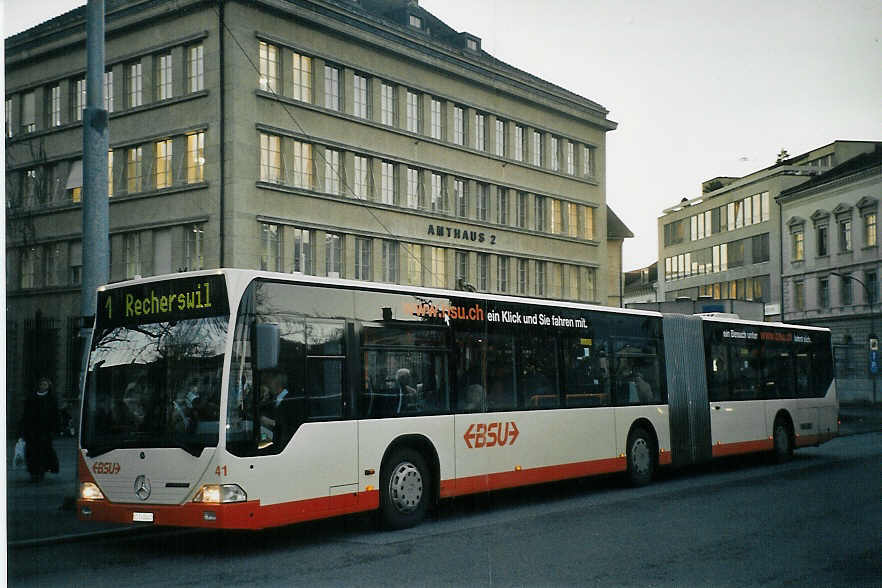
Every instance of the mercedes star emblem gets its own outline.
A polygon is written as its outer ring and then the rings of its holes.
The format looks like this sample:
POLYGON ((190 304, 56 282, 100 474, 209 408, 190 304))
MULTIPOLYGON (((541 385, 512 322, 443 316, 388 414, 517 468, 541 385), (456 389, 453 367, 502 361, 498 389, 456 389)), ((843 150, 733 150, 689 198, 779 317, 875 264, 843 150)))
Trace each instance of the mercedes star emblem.
POLYGON ((142 500, 147 500, 151 493, 151 485, 149 479, 144 475, 139 475, 134 482, 134 490, 137 496, 142 500))

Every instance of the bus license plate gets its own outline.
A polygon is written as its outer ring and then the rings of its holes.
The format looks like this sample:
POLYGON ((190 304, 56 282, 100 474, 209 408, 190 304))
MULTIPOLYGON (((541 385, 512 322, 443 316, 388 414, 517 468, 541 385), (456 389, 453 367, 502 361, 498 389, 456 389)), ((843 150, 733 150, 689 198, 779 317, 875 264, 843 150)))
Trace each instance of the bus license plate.
POLYGON ((154 513, 150 512, 133 512, 133 522, 154 522, 154 513))

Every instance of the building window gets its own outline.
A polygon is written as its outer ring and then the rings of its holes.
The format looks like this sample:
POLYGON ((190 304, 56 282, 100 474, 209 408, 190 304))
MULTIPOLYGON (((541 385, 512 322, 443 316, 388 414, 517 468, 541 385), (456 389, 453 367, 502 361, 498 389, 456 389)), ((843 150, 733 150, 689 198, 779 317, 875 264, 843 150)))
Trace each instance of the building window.
POLYGON ((478 220, 484 221, 488 220, 489 198, 489 185, 485 184, 477 184, 476 207, 476 212, 478 220))
POLYGON ((878 298, 878 284, 877 273, 874 271, 865 272, 864 280, 868 293, 868 297, 867 304, 874 304, 878 298))
POLYGON ((113 162, 114 160, 113 154, 114 154, 113 150, 108 150, 108 197, 112 197, 114 193, 114 175, 113 170, 114 166, 113 162))
POLYGON ((280 137, 263 133, 260 133, 260 181, 278 183, 281 181, 281 164, 280 137))
POLYGON ((847 219, 839 222, 839 239, 840 251, 841 253, 850 252, 852 249, 852 239, 851 220, 847 219))
POLYGON ((125 273, 127 279, 131 279, 137 276, 141 275, 141 239, 140 233, 129 233, 124 236, 124 245, 125 273))
POLYGON ((46 245, 43 250, 44 268, 44 272, 43 283, 48 287, 62 286, 65 274, 66 265, 62 262, 63 250, 61 244, 46 245))
POLYGON ((468 202, 466 186, 464 181, 460 179, 454 179, 453 183, 454 195, 457 216, 464 218, 468 216, 468 202))
POLYGON ((407 283, 410 285, 422 285, 422 245, 410 244, 404 247, 406 255, 407 277, 407 283))
POLYGON ((293 141, 292 148, 292 162, 293 166, 292 173, 292 183, 295 187, 307 189, 312 189, 313 185, 313 165, 312 144, 298 141, 293 141))
POLYGON ((61 89, 60 85, 55 85, 50 88, 49 113, 49 126, 52 127, 61 125, 61 89))
POLYGON ((563 234, 563 214, 561 201, 557 199, 551 199, 551 234, 563 234))
POLYGON ((595 240, 594 225, 594 207, 585 206, 581 208, 583 216, 582 221, 582 238, 589 240, 595 240))
POLYGON ((422 19, 418 16, 411 14, 408 21, 410 26, 418 29, 422 28, 422 19))
POLYGON ((325 233, 325 269, 327 277, 338 278, 342 277, 343 257, 343 239, 342 235, 331 233, 325 233))
POLYGON ((407 190, 406 199, 408 208, 415 209, 419 208, 420 202, 420 174, 418 169, 407 167, 407 190))
POLYGON ((479 151, 487 151, 487 138, 486 134, 487 122, 483 114, 476 112, 475 115, 475 148, 479 151))
POLYGON ((353 162, 354 166, 354 175, 353 190, 355 198, 365 200, 369 197, 369 184, 368 177, 369 167, 368 158, 356 155, 353 162))
POLYGON ((567 234, 571 237, 576 238, 580 236, 578 222, 579 212, 579 206, 573 203, 565 203, 567 210, 567 234))
POLYGON ((483 253, 477 253, 477 289, 480 291, 487 291, 489 288, 489 254, 483 253))
POLYGON ((406 130, 414 133, 418 133, 420 127, 419 122, 419 94, 412 91, 408 90, 406 96, 406 130))
POLYGON ((574 144, 568 140, 566 143, 566 173, 570 175, 575 175, 575 163, 574 144))
POLYGON ((431 137, 438 140, 442 140, 442 105, 440 100, 432 98, 431 103, 431 137))
POLYGON ((876 213, 869 213, 863 216, 864 222, 864 247, 875 247, 877 243, 876 222, 876 213))
POLYGON ((188 183, 195 183, 204 181, 204 166, 205 162, 204 151, 204 146, 205 132, 197 132, 187 136, 187 147, 188 151, 187 160, 187 179, 188 183))
POLYGON ((172 169, 172 139, 157 141, 154 145, 154 185, 156 189, 161 189, 171 187, 173 182, 172 169))
POLYGON ((40 264, 40 251, 35 247, 21 249, 20 266, 20 288, 24 289, 37 287, 39 285, 37 281, 38 275, 38 268, 40 264))
POLYGON ((103 74, 104 92, 104 107, 108 113, 112 113, 114 109, 113 82, 113 71, 108 71, 103 74))
POLYGON ((431 202, 430 204, 431 210, 443 212, 447 211, 446 195, 443 184, 443 179, 441 175, 433 173, 431 176, 431 202))
MULTIPOLYGON (((142 92, 142 66, 141 62, 127 64, 126 69, 127 76, 126 83, 128 100, 126 105, 130 108, 140 107, 143 103, 142 92)), ((83 84, 85 90, 85 80, 83 84)))
POLYGON ((542 138, 540 132, 533 130, 533 165, 538 166, 542 166, 542 138))
POLYGON ((204 224, 194 224, 187 228, 186 239, 185 263, 188 270, 200 270, 205 267, 204 260, 204 224))
POLYGON ((312 230, 296 228, 292 230, 294 234, 293 245, 292 266, 291 273, 313 274, 313 250, 312 245, 313 239, 312 230))
POLYGON ((334 66, 324 65, 324 82, 325 108, 336 111, 341 111, 340 78, 340 70, 334 66))
POLYGON ((383 240, 382 243, 381 259, 382 263, 382 272, 381 281, 389 283, 398 283, 399 261, 399 246, 398 242, 390 240, 383 240))
POLYGON ((372 263, 372 241, 368 238, 355 238, 355 262, 354 267, 355 273, 354 278, 358 280, 364 280, 368 281, 372 279, 372 263))
POLYGON ((390 162, 383 161, 381 164, 381 183, 380 202, 389 205, 394 205, 395 201, 396 184, 395 177, 395 165, 390 162))
POLYGON ((447 284, 446 267, 446 249, 439 247, 428 247, 429 262, 428 269, 430 275, 425 281, 428 286, 439 288, 445 288, 447 284))
POLYGON ((770 257, 769 233, 765 233, 763 234, 752 237, 752 264, 761 263, 769 261, 770 257))
POLYGON ((581 268, 577 266, 568 266, 568 271, 566 276, 568 296, 571 299, 576 300, 580 300, 580 272, 581 268))
POLYGON ((824 278, 818 279, 818 300, 819 308, 825 309, 829 307, 829 284, 828 279, 824 278))
POLYGON ((77 121, 81 121, 83 116, 83 112, 86 106, 86 82, 84 78, 75 81, 73 85, 73 94, 71 102, 72 114, 71 119, 77 121))
POLYGON ((35 92, 29 92, 21 95, 21 129, 23 133, 30 133, 36 131, 35 92))
POLYGON ((583 169, 582 172, 584 177, 592 177, 594 174, 594 164, 595 150, 587 145, 583 145, 582 162, 583 169))
POLYGON ((465 110, 460 106, 454 106, 454 126, 453 143, 459 145, 464 145, 465 139, 465 110))
POLYGON ((262 232, 261 237, 260 269, 268 271, 281 271, 281 245, 282 241, 280 237, 281 229, 280 225, 265 223, 261 223, 262 232))
POLYGON ((369 85, 367 77, 356 73, 353 76, 353 112, 354 116, 365 119, 370 118, 369 97, 368 89, 369 85))
POLYGON ((173 81, 172 54, 168 54, 160 55, 156 63, 157 72, 156 73, 157 82, 156 87, 158 100, 170 99, 173 95, 173 81))
POLYGON ((505 153, 505 121, 497 119, 495 123, 495 156, 504 157, 505 153))
POLYGON ((535 198, 535 213, 536 231, 545 231, 547 226, 546 219, 546 197, 537 195, 535 198))
POLYGON ((387 125, 395 125, 395 110, 394 87, 387 83, 383 82, 381 85, 381 123, 387 125))
POLYGON ((325 192, 334 195, 340 195, 341 175, 340 159, 341 155, 339 151, 328 149, 325 150, 325 192))
POLYGON ((537 296, 546 296, 546 261, 536 261, 536 292, 537 296))
POLYGON ((527 215, 528 197, 526 192, 519 192, 517 198, 516 209, 517 227, 520 228, 525 229, 527 225, 527 215))
POLYGON ((801 229, 792 233, 792 240, 791 257, 792 261, 802 261, 804 258, 804 233, 801 229))
MULTIPOLYGON (((294 99, 309 103, 312 102, 312 58, 294 52, 292 63, 292 90, 294 99)), ((359 77, 356 73, 356 77, 359 77)))
POLYGON ((203 46, 200 44, 188 47, 188 89, 190 93, 197 92, 204 89, 204 69, 203 46))
POLYGON ((259 44, 259 88, 264 91, 275 93, 278 91, 278 48, 275 46, 262 41, 259 44))
POLYGON ((524 153, 525 129, 520 125, 515 125, 514 150, 514 159, 517 161, 524 161, 524 153))
POLYGON ((458 289, 462 287, 462 284, 468 280, 468 252, 462 251, 455 251, 455 284, 458 289))
POLYGON ((13 103, 11 98, 7 98, 5 102, 5 133, 6 137, 13 137, 12 120, 12 115, 13 103))
POLYGON ((141 146, 127 149, 126 164, 126 169, 127 191, 130 194, 142 191, 142 162, 143 154, 141 146))
POLYGON ((585 294, 584 299, 592 301, 597 299, 596 282, 596 268, 586 268, 585 273, 586 277, 585 288, 585 294))
POLYGON ((828 240, 828 228, 825 224, 817 227, 816 231, 817 247, 817 256, 828 256, 828 250, 827 246, 828 240))
POLYGON ((504 293, 509 291, 508 275, 509 259, 507 256, 497 256, 497 290, 504 293))
POLYGON ((556 137, 551 137, 551 144, 550 148, 551 152, 551 169, 554 171, 560 171, 560 140, 556 137))
POLYGON ((497 222, 501 225, 508 225, 508 207, 507 190, 500 188, 497 192, 497 222))
POLYGON ((528 260, 524 259, 517 259, 518 273, 518 294, 527 295, 529 287, 529 269, 528 260))
POLYGON ((850 276, 842 276, 840 284, 841 304, 844 306, 848 306, 853 304, 853 299, 852 280, 850 276))

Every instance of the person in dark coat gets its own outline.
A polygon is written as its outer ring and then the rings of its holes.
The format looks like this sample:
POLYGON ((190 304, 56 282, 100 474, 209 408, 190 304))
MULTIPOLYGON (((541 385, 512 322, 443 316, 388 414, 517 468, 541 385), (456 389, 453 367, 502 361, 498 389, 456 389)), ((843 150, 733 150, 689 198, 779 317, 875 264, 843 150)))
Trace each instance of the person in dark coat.
POLYGON ((21 436, 26 444, 25 454, 27 466, 32 482, 38 482, 42 480, 46 471, 58 473, 58 460, 52 444, 53 437, 57 431, 58 421, 58 415, 57 402, 49 378, 43 377, 39 380, 37 390, 27 396, 25 402, 21 428, 21 436))

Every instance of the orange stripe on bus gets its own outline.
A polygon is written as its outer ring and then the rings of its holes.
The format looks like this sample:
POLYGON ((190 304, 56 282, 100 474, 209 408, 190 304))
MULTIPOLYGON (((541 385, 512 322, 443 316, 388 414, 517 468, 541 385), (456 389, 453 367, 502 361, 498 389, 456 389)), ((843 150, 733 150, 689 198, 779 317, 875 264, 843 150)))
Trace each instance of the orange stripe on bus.
POLYGON ((487 474, 447 480, 442 480, 440 487, 440 494, 442 498, 446 498, 478 492, 498 490, 506 488, 537 484, 559 480, 625 471, 627 467, 625 458, 611 458, 605 459, 501 472, 487 474))
POLYGON ((720 457, 745 453, 759 452, 772 450, 774 446, 773 441, 769 439, 751 441, 723 444, 715 444, 712 448, 712 457, 720 457))

